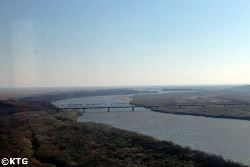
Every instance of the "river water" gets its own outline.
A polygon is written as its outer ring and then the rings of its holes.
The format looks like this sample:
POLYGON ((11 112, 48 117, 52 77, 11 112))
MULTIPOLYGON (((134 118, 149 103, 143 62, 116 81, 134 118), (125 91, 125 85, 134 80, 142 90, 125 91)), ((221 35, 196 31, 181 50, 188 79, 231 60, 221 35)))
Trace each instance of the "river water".
MULTIPOLYGON (((153 112, 148 109, 136 107, 134 112, 129 109, 112 109, 108 113, 107 109, 91 110, 86 110, 86 112, 83 116, 78 118, 78 122, 97 122, 109 124, 115 127, 128 130, 155 137, 156 139, 171 141, 182 146, 186 146, 195 149, 222 156, 223 158, 243 163, 250 166, 250 121, 243 120, 212 118, 193 116, 169 114, 153 112)), ((85 105, 91 103, 104 103, 108 104, 115 103, 124 103, 124 96, 98 96, 94 97, 86 97, 63 100, 55 102, 53 103, 59 106, 62 104, 77 104, 77 103, 85 105)))

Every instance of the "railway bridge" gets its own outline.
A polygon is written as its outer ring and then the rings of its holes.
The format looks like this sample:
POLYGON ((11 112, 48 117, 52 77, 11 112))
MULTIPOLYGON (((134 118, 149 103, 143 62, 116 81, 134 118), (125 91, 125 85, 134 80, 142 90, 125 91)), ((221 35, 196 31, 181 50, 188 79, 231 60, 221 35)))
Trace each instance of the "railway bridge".
MULTIPOLYGON (((136 105, 138 107, 143 107, 152 109, 153 108, 162 108, 181 109, 187 107, 199 107, 203 108, 209 106, 221 106, 225 107, 234 106, 250 106, 250 103, 200 103, 186 104, 181 104, 173 103, 175 104, 159 105, 136 105)), ((108 105, 105 103, 97 103, 93 104, 87 104, 84 106, 81 104, 71 104, 61 105, 60 109, 82 109, 84 113, 86 109, 107 109, 107 110, 109 113, 111 109, 120 108, 131 108, 132 111, 134 111, 135 105, 129 104, 131 103, 113 103, 109 105, 108 105)))
POLYGON ((107 109, 107 110, 109 113, 111 109, 120 108, 131 108, 132 111, 134 111, 135 106, 129 103, 113 103, 109 105, 105 103, 97 103, 93 104, 87 104, 84 106, 81 104, 70 104, 62 105, 61 108, 64 109, 82 109, 84 113, 88 109, 107 109))

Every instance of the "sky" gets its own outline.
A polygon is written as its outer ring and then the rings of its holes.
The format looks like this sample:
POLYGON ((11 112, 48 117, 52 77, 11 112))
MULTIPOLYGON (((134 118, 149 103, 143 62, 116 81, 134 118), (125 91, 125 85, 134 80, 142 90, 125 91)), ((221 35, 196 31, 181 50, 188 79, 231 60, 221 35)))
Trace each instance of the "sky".
POLYGON ((250 1, 244 0, 151 0, 77 0, 73 1, 63 0, 24 0, 20 1, 0 0, 0 87, 55 87, 88 86, 117 86, 160 85, 186 85, 209 84, 250 84, 250 1))

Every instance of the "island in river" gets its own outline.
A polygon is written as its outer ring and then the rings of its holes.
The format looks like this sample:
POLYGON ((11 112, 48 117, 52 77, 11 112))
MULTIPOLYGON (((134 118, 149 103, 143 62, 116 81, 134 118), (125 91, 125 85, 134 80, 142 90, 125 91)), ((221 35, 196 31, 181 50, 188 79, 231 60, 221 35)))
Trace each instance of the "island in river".
POLYGON ((0 103, 0 142, 0 158, 21 157, 26 157, 29 161, 29 166, 58 166, 62 167, 67 166, 71 167, 84 166, 244 166, 244 165, 228 161, 218 156, 207 154, 199 151, 195 151, 188 148, 184 148, 170 142, 157 140, 151 137, 115 128, 108 125, 97 123, 82 123, 76 122, 76 116, 81 113, 70 111, 60 111, 47 100, 44 100, 48 95, 38 96, 43 100, 30 97, 28 99, 2 100, 0 103))
POLYGON ((163 89, 163 92, 167 90, 167 93, 150 94, 136 95, 132 97, 131 103, 137 106, 145 107, 158 112, 178 114, 191 115, 211 117, 218 118, 226 118, 237 119, 250 120, 250 86, 246 85, 247 86, 222 87, 224 88, 212 87, 214 88, 203 87, 184 89, 183 88, 179 89, 174 88, 172 89, 163 89))

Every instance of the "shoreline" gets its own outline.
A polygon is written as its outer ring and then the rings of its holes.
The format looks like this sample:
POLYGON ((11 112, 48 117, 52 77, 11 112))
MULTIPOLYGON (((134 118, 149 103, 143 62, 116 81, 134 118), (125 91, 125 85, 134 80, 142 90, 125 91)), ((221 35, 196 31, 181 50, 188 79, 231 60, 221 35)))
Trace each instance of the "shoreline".
MULTIPOLYGON (((229 119, 244 120, 250 121, 250 117, 246 117, 244 118, 240 117, 228 116, 218 116, 214 115, 202 114, 195 113, 181 112, 170 112, 162 110, 155 110, 151 108, 150 108, 152 112, 158 112, 168 114, 184 115, 187 115, 200 117, 203 116, 201 117, 214 118, 229 119)), ((139 106, 142 107, 144 106, 139 106)))

